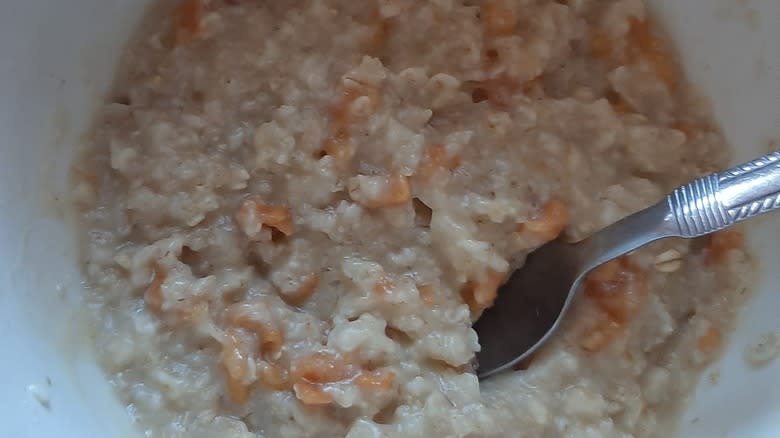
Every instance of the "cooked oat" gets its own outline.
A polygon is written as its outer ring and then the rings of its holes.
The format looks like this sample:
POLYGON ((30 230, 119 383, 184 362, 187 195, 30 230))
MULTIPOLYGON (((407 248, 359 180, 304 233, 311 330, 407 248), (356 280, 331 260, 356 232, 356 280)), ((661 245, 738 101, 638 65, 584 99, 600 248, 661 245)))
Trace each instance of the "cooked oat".
POLYGON ((727 149, 704 102, 682 79, 666 42, 650 24, 640 0, 428 0, 303 0, 299 1, 189 0, 157 7, 125 54, 112 96, 97 119, 86 155, 76 164, 74 196, 83 210, 84 270, 89 287, 86 297, 97 318, 96 337, 107 373, 138 423, 150 436, 180 437, 667 437, 702 368, 715 358, 731 325, 750 266, 737 231, 694 242, 664 241, 599 268, 586 282, 583 293, 558 336, 523 369, 479 383, 469 365, 480 344, 470 324, 491 302, 510 264, 561 233, 577 239, 658 200, 670 188, 726 163, 727 149))

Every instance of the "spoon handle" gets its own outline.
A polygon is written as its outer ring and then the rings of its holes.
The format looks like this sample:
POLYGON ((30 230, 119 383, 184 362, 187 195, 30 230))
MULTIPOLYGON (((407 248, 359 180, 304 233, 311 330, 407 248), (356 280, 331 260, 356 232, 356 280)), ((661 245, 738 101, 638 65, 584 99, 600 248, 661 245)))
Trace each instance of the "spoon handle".
POLYGON ((714 232, 731 226, 740 221, 780 208, 780 151, 775 151, 729 170, 701 177, 672 191, 664 200, 648 208, 633 214, 595 233, 577 245, 583 270, 587 271, 658 239, 669 237, 693 238, 714 232))
POLYGON ((775 151, 723 172, 707 175, 674 190, 666 199, 668 207, 671 212, 676 229, 673 234, 682 237, 691 238, 711 233, 731 226, 740 221, 780 208, 780 151, 775 151))

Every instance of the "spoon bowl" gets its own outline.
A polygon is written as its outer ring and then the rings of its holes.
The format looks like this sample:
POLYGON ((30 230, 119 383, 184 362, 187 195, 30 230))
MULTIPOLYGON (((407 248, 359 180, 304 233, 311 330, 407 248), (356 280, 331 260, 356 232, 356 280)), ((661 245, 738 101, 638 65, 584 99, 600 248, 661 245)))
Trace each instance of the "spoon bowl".
POLYGON ((743 220, 780 208, 780 152, 776 151, 721 173, 707 175, 676 189, 657 204, 633 214, 599 231, 582 241, 575 243, 568 243, 559 238, 544 245, 529 255, 521 268, 513 272, 499 289, 494 305, 483 313, 473 326, 480 339, 481 350, 476 354, 477 372, 480 379, 511 369, 535 352, 555 331, 575 297, 583 278, 592 270, 601 265, 659 239, 672 237, 693 238, 709 234, 730 227, 743 220))
POLYGON ((538 347, 546 341, 560 322, 561 316, 572 300, 574 295, 569 291, 578 287, 583 277, 581 256, 576 245, 557 239, 548 243, 528 256, 522 269, 517 270, 500 289, 495 304, 486 310, 473 326, 478 333, 482 349, 477 355, 478 370, 481 378, 512 368, 535 352, 538 347))

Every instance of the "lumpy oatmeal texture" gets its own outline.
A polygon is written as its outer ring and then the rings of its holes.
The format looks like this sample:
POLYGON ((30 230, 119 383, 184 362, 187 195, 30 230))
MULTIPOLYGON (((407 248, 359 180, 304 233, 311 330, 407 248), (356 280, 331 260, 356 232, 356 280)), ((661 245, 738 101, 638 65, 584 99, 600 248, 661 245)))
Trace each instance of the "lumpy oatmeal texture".
POLYGON ((480 343, 470 324, 491 302, 511 263, 560 234, 575 240, 655 202, 670 188, 725 165, 728 152, 705 103, 682 79, 669 46, 649 22, 641 1, 441 0, 190 0, 158 4, 126 51, 111 98, 98 117, 85 155, 75 166, 74 196, 82 212, 87 303, 96 315, 95 337, 106 371, 143 431, 157 437, 668 437, 700 371, 717 356, 744 293, 749 263, 737 231, 695 241, 665 240, 609 264, 590 275, 572 313, 556 337, 522 369, 479 382, 470 365, 480 343))

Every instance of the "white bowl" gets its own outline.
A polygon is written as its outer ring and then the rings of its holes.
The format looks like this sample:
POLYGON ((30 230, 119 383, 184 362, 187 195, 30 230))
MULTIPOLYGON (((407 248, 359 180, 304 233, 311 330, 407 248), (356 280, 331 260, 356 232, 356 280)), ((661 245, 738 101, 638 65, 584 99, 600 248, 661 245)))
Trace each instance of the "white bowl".
MULTIPOLYGON (((0 139, 0 265, 0 346, 0 375, 4 376, 0 404, 3 436, 26 437, 136 436, 128 416, 114 397, 101 372, 97 369, 76 301, 79 292, 78 253, 72 226, 67 223, 67 173, 72 156, 98 102, 112 79, 112 71, 126 39, 139 20, 146 0, 4 0, 0 17, 0 139)), ((690 79, 712 97, 718 119, 735 149, 735 162, 765 152, 773 139, 780 139, 780 3, 776 0, 649 0, 660 18, 675 38, 690 79)), ((777 438, 780 431, 780 360, 756 371, 745 363, 744 350, 764 334, 780 331, 780 295, 776 290, 780 277, 780 252, 776 231, 780 228, 780 214, 751 223, 750 241, 762 267, 754 297, 746 308, 724 358, 712 368, 719 373, 718 384, 704 378, 683 419, 681 436, 693 438, 731 437, 750 438, 777 438)))

